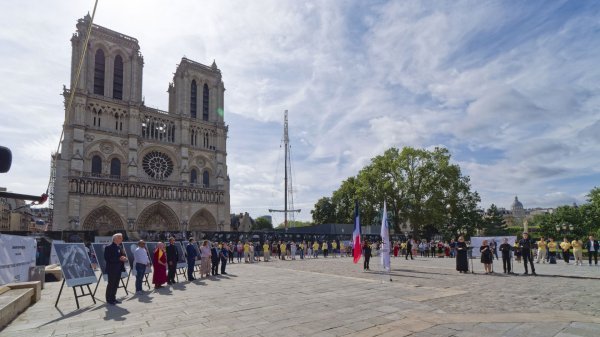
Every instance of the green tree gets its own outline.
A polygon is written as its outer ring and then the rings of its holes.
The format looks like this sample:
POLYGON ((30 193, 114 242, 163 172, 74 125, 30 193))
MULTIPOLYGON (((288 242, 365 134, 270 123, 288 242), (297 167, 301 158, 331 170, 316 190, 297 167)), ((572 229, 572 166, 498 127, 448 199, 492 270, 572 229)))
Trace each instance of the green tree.
POLYGON ((507 234, 507 226, 505 221, 502 215, 495 204, 491 204, 489 208, 486 210, 483 221, 483 227, 485 235, 492 236, 502 235, 507 234))
POLYGON ((253 224, 251 229, 253 230, 272 229, 273 229, 273 226, 271 222, 269 221, 264 217, 258 217, 255 221, 255 223, 253 224))
MULTIPOLYGON (((330 199, 335 211, 335 223, 353 223, 354 203, 358 199, 361 215, 361 224, 378 224, 380 208, 386 199, 391 222, 397 231, 401 225, 408 222, 417 234, 429 236, 435 232, 450 236, 460 233, 473 233, 481 221, 477 206, 480 201, 479 195, 471 190, 469 178, 462 175, 460 167, 450 163, 450 155, 447 149, 437 148, 431 151, 406 147, 401 150, 392 147, 381 155, 377 156, 354 177, 347 178, 332 195, 330 199)), ((329 205, 321 198, 315 206, 315 213, 319 215, 327 212, 329 205)))
POLYGON ((331 198, 327 197, 322 197, 324 198, 319 199, 315 205, 313 210, 311 210, 311 213, 313 221, 316 224, 336 223, 336 207, 332 202, 331 198))

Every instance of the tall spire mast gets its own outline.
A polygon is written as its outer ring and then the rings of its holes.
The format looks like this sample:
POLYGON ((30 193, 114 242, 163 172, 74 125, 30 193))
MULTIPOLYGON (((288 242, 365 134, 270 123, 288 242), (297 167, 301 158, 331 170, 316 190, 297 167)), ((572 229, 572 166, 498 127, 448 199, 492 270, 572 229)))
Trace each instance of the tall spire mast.
MULTIPOLYGON (((285 110, 284 115, 284 133, 283 137, 284 145, 285 168, 284 179, 284 209, 282 210, 269 209, 269 212, 280 212, 284 213, 284 227, 286 230, 289 228, 288 223, 288 213, 299 212, 302 210, 290 209, 288 207, 288 192, 289 183, 288 183, 291 173, 291 164, 289 139, 288 128, 288 112, 289 111, 285 110)), ((290 186, 290 190, 294 191, 293 190, 290 186)))

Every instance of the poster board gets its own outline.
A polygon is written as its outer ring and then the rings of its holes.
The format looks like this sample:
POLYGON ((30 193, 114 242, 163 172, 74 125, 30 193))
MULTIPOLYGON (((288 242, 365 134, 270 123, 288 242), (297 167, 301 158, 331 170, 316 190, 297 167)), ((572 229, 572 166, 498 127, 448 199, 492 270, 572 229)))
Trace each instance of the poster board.
POLYGON ((87 251, 87 249, 83 243, 53 243, 62 271, 64 279, 69 287, 94 283, 97 282, 97 278, 91 264, 87 251))
POLYGON ((151 263, 153 264, 153 259, 154 253, 157 247, 158 243, 159 242, 146 242, 146 247, 149 254, 151 263))
MULTIPOLYGON (((109 245, 102 243, 93 243, 91 245, 95 253, 98 264, 103 275, 104 282, 108 280, 108 276, 106 272, 106 262, 104 258, 104 248, 109 245)), ((129 264, 125 263, 125 267, 126 271, 121 273, 121 278, 126 278, 128 275, 127 269, 129 264)), ((122 245, 121 249, 125 248, 122 245)))
POLYGON ((185 249, 182 242, 181 241, 177 242, 176 240, 175 245, 175 246, 178 252, 178 257, 177 268, 187 268, 187 262, 186 258, 185 249))
MULTIPOLYGON (((134 253, 138 246, 137 242, 126 242, 122 243, 129 262, 129 265, 132 273, 135 277, 137 274, 137 272, 134 266, 135 263, 134 258, 134 253)), ((146 245, 146 252, 148 255, 149 260, 150 264, 146 267, 145 274, 148 274, 152 272, 152 259, 146 245)))
POLYGON ((56 253, 56 251, 54 247, 54 243, 64 243, 64 241, 62 240, 53 240, 52 243, 51 251, 50 256, 50 264, 60 264, 60 262, 56 253))
POLYGON ((481 257, 480 248, 484 240, 488 240, 488 245, 492 241, 496 241, 496 249, 498 253, 498 256, 502 256, 499 250, 500 245, 503 243, 504 238, 507 238, 510 245, 513 246, 516 240, 516 236, 490 236, 488 237, 471 237, 470 244, 471 249, 472 247, 472 257, 477 258, 481 257))
POLYGON ((36 266, 36 260, 37 244, 36 239, 31 237, 0 234, 0 284, 5 284, 15 282, 22 282, 29 281, 29 269, 36 266))

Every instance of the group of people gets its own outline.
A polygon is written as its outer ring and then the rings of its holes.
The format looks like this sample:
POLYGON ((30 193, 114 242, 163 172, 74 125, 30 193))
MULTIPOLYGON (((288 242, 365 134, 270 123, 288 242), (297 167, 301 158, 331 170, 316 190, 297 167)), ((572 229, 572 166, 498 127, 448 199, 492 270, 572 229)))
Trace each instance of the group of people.
MULTIPOLYGON (((134 260, 133 265, 136 271, 136 279, 135 284, 136 294, 143 294, 142 285, 151 265, 152 269, 152 281, 155 289, 161 289, 165 283, 171 285, 176 283, 177 267, 180 258, 175 237, 170 237, 168 244, 159 241, 153 252, 149 252, 144 241, 140 239, 133 253, 134 260)), ((196 260, 200 261, 199 267, 200 278, 219 275, 219 264, 220 266, 220 274, 227 275, 226 268, 230 250, 228 243, 211 243, 205 239, 198 248, 194 239, 190 238, 186 246, 187 277, 189 281, 197 280, 195 276, 196 260)), ((104 257, 106 264, 107 281, 106 296, 106 302, 111 305, 122 303, 116 299, 116 294, 121 275, 125 270, 126 254, 122 245, 123 235, 118 233, 112 236, 112 243, 104 248, 104 257)))
POLYGON ((243 243, 239 240, 237 244, 229 244, 232 259, 237 258, 237 262, 241 262, 243 257, 245 263, 253 263, 262 261, 268 262, 272 258, 276 257, 280 260, 292 260, 310 258, 318 258, 321 254, 324 258, 331 257, 340 257, 347 256, 348 252, 347 247, 344 242, 335 240, 329 241, 301 241, 297 243, 294 241, 275 241, 273 242, 265 241, 261 246, 259 242, 253 242, 247 241, 243 243))
MULTIPOLYGON (((529 275, 529 266, 533 275, 537 275, 535 271, 534 260, 539 264, 540 262, 545 263, 556 264, 556 260, 561 253, 565 263, 570 264, 571 248, 575 261, 575 265, 583 265, 583 249, 587 249, 589 265, 598 265, 598 252, 600 249, 600 244, 593 236, 589 236, 585 243, 578 239, 570 241, 565 237, 561 243, 557 243, 552 237, 547 240, 542 237, 537 241, 530 238, 528 233, 523 233, 522 238, 511 245, 506 237, 498 248, 501 254, 503 265, 503 272, 508 274, 512 273, 511 256, 511 252, 514 252, 515 260, 519 263, 523 262, 524 270, 524 275, 529 275)), ((495 245, 487 240, 483 240, 480 250, 481 256, 481 263, 484 265, 485 273, 489 274, 493 273, 492 265, 494 257, 498 258, 495 245)), ((457 270, 460 272, 468 272, 468 256, 466 252, 462 253, 462 248, 457 248, 457 270)), ((459 237, 458 243, 462 247, 463 237, 459 237)), ((465 242, 464 247, 467 247, 465 242)))

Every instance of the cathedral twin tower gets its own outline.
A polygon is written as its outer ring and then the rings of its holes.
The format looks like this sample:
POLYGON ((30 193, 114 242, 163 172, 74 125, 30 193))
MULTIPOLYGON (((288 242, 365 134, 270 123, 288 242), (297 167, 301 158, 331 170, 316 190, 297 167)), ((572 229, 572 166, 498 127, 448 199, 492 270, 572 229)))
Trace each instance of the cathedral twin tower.
POLYGON ((221 73, 214 62, 210 67, 183 57, 177 68, 172 82, 168 86, 169 102, 167 112, 145 106, 142 97, 143 59, 137 39, 94 24, 76 87, 73 87, 91 18, 87 16, 77 22, 77 32, 72 36, 71 88, 64 90, 65 108, 64 139, 61 144, 61 152, 55 155, 54 215, 53 230, 96 230, 103 233, 117 230, 140 231, 207 231, 230 230, 229 181, 226 162, 226 142, 228 129, 223 120, 224 90, 221 73), (72 90, 74 94, 71 111, 66 110, 72 90))

